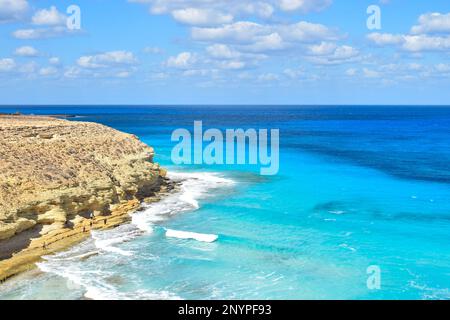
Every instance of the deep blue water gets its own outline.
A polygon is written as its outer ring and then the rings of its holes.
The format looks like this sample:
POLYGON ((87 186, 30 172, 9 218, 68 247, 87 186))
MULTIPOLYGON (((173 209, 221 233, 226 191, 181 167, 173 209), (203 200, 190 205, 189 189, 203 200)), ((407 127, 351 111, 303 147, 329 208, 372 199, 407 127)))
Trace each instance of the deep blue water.
POLYGON ((90 241, 39 266, 45 273, 9 282, 0 289, 0 298, 79 298, 83 296, 98 298, 184 298, 207 299, 219 298, 306 299, 449 299, 450 293, 450 107, 248 107, 189 106, 179 107, 97 107, 2 107, 0 112, 16 112, 42 114, 72 114, 80 116, 71 120, 98 122, 136 135, 157 150, 156 160, 173 172, 175 178, 183 182, 186 190, 136 216, 134 224, 94 236, 90 241), (280 173, 275 176, 260 176, 258 166, 173 166, 170 159, 171 148, 176 144, 170 141, 171 132, 178 127, 192 130, 194 120, 202 120, 206 128, 276 128, 280 130, 280 173), (213 243, 165 237, 166 229, 218 235, 218 240, 213 243), (379 266, 381 273, 381 290, 370 290, 367 286, 367 268, 373 265, 379 266), (93 251, 100 253, 87 259, 74 259, 93 251))

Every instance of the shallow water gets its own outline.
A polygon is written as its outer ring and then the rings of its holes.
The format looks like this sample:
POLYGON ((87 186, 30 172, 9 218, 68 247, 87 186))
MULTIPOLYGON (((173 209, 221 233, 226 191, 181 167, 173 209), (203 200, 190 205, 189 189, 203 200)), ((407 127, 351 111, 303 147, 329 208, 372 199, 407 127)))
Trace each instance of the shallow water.
MULTIPOLYGON (((83 116, 74 120, 99 122, 136 135, 157 150, 157 160, 169 169, 173 178, 183 183, 180 191, 134 215, 132 223, 110 231, 93 233, 92 239, 68 251, 48 258, 38 266, 43 273, 21 276, 0 287, 0 299, 28 298, 81 299, 426 299, 446 299, 450 298, 450 125, 450 109, 427 107, 348 107, 344 108, 228 107, 189 107, 151 108, 137 107, 49 108, 20 109, 24 113, 69 113, 83 116), (178 127, 192 129, 193 120, 203 120, 204 127, 231 128, 280 128, 280 174, 272 177, 258 175, 259 168, 248 166, 197 166, 173 167, 170 162, 171 132, 178 127), (367 268, 373 264, 381 268, 381 290, 367 289, 367 268)), ((2 111, 17 111, 17 107, 2 111)))

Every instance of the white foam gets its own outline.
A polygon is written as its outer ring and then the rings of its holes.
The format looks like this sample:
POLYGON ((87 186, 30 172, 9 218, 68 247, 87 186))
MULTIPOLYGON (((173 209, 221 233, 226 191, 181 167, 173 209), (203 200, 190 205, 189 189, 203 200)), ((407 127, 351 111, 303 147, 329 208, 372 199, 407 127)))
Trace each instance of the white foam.
MULTIPOLYGON (((67 280, 69 289, 75 289, 69 286, 75 285, 77 289, 83 289, 85 297, 96 300, 157 299, 181 299, 167 291, 153 292, 145 290, 139 290, 131 292, 120 291, 118 287, 109 283, 109 278, 115 276, 113 272, 95 265, 95 261, 84 259, 99 254, 111 254, 107 258, 120 264, 124 263, 135 253, 118 247, 122 243, 127 242, 145 233, 152 233, 155 223, 164 221, 173 215, 198 209, 200 200, 210 197, 215 189, 232 186, 234 182, 215 173, 180 173, 172 172, 167 175, 171 179, 180 183, 180 190, 155 203, 145 206, 143 211, 132 214, 132 224, 123 225, 111 230, 103 231, 93 231, 90 239, 66 251, 44 257, 44 261, 37 264, 41 271, 57 275, 67 280)), ((204 242, 212 242, 217 240, 218 236, 205 234, 191 233, 173 230, 173 235, 204 242)))
POLYGON ((233 180, 225 178, 216 173, 203 172, 195 173, 190 173, 170 172, 167 177, 172 180, 180 183, 179 191, 169 195, 158 202, 146 205, 143 210, 132 215, 132 223, 142 231, 150 233, 153 231, 153 225, 169 218, 174 215, 185 212, 197 210, 200 206, 199 201, 215 195, 212 191, 222 188, 230 187, 235 183, 233 180))
POLYGON ((163 291, 156 293, 145 290, 139 290, 132 292, 119 292, 113 289, 98 287, 88 287, 86 293, 84 294, 85 298, 96 300, 181 300, 181 298, 167 291, 163 291))
POLYGON ((115 245, 127 242, 141 235, 142 234, 141 230, 137 229, 131 225, 124 225, 116 229, 105 231, 92 231, 91 236, 94 241, 96 247, 100 250, 119 254, 125 256, 132 256, 134 252, 123 250, 114 246, 115 245))
POLYGON ((190 232, 167 229, 166 232, 166 236, 175 238, 184 239, 196 240, 202 242, 206 242, 210 243, 214 242, 218 239, 218 235, 210 234, 205 234, 190 232))
MULTIPOLYGON (((155 292, 146 290, 122 291, 114 285, 109 283, 109 278, 115 276, 114 272, 107 271, 107 268, 100 268, 95 265, 75 259, 92 253, 96 245, 94 239, 90 239, 82 244, 67 251, 50 256, 44 256, 44 262, 37 263, 38 268, 43 272, 55 274, 67 280, 67 290, 79 290, 84 293, 85 298, 97 300, 157 300, 180 299, 179 297, 167 291, 155 292)), ((122 263, 128 259, 120 254, 116 257, 122 258, 122 263)), ((116 250, 108 251, 116 253, 116 250)))

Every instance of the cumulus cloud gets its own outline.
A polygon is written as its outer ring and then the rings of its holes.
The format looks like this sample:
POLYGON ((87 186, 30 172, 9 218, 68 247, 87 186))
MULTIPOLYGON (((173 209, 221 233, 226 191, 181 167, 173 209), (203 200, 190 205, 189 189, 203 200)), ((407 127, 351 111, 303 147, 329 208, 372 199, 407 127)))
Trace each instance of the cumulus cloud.
POLYGON ((380 73, 374 70, 371 70, 367 68, 363 68, 363 73, 364 77, 369 78, 379 78, 381 76, 380 73))
POLYGON ((65 25, 67 17, 63 14, 59 12, 55 6, 52 6, 48 9, 43 9, 38 11, 33 15, 32 19, 32 23, 36 25, 48 25, 52 26, 59 25, 65 25))
POLYGON ((53 76, 57 74, 58 74, 58 69, 52 66, 48 66, 50 67, 44 67, 39 70, 39 75, 42 76, 46 77, 53 76))
POLYGON ((206 28, 194 27, 191 34, 194 40, 210 42, 219 42, 241 46, 241 49, 250 51, 259 52, 284 49, 292 45, 300 43, 307 43, 325 40, 330 40, 338 38, 335 32, 323 25, 304 22, 282 25, 271 25, 255 23, 255 22, 242 21, 218 27, 206 28))
POLYGON ((303 70, 299 69, 286 68, 283 72, 283 74, 287 77, 291 79, 297 79, 301 77, 305 76, 305 72, 303 70))
POLYGON ((227 0, 131 0, 127 2, 144 4, 148 6, 151 14, 157 15, 166 14, 172 16, 173 19, 181 23, 193 26, 209 26, 229 24, 236 20, 244 20, 248 17, 255 18, 269 19, 275 15, 277 10, 290 13, 299 12, 304 13, 320 11, 328 7, 332 4, 333 0, 264 0, 260 1, 250 0, 231 1, 227 0))
POLYGON ((42 39, 58 37, 76 34, 80 32, 79 30, 71 30, 66 27, 66 21, 67 17, 64 13, 59 12, 55 6, 51 6, 50 8, 46 9, 42 9, 35 12, 31 19, 31 23, 34 27, 22 29, 17 30, 12 33, 13 37, 20 39, 42 39))
POLYGON ((419 24, 411 28, 411 34, 419 34, 442 33, 450 33, 450 13, 445 14, 437 13, 427 13, 429 14, 424 14, 420 16, 418 20, 419 24))
POLYGON ((450 51, 450 14, 431 13, 421 15, 418 20, 419 23, 411 28, 410 34, 371 33, 367 35, 367 39, 378 46, 395 46, 403 50, 417 53, 425 51, 450 51))
POLYGON ((137 63, 137 59, 132 52, 124 51, 111 51, 95 55, 85 56, 80 57, 77 61, 77 65, 83 68, 90 69, 94 69, 105 68, 113 66, 133 65, 137 63))
POLYGON ((405 36, 404 38, 403 49, 414 52, 429 51, 448 51, 450 48, 450 37, 438 37, 423 35, 418 35, 416 36, 405 36))
POLYGON ((12 33, 13 37, 23 40, 43 39, 59 37, 63 36, 77 33, 77 30, 70 30, 63 26, 56 26, 48 28, 39 28, 21 29, 17 30, 12 33))
POLYGON ((2 58, 4 59, 0 59, 0 72, 8 72, 13 70, 16 66, 16 64, 14 60, 10 58, 2 58))
POLYGON ((53 57, 49 58, 49 63, 53 65, 59 65, 60 63, 60 58, 58 57, 53 57))
POLYGON ((202 25, 206 23, 213 22, 210 18, 215 17, 219 19, 220 23, 227 23, 237 16, 245 16, 250 15, 265 18, 271 17, 274 12, 274 4, 278 5, 278 0, 268 0, 264 1, 246 0, 235 1, 223 0, 160 0, 128 0, 128 2, 147 4, 150 8, 149 12, 152 14, 170 14, 176 19, 182 22, 190 24, 197 24, 202 25))
POLYGON ((170 56, 166 63, 167 67, 175 68, 184 69, 192 67, 192 65, 196 63, 197 60, 195 55, 193 53, 189 52, 183 52, 175 56, 171 57, 170 56))
POLYGON ((326 64, 330 65, 335 64, 339 64, 352 62, 360 58, 360 54, 359 50, 353 47, 345 45, 339 46, 334 43, 323 42, 317 45, 313 45, 309 46, 309 50, 308 54, 310 55, 310 61, 317 64, 326 64))
POLYGON ((6 23, 15 21, 19 20, 26 14, 29 9, 28 1, 24 0, 0 0, 0 23, 6 23))
POLYGON ((39 55, 39 52, 34 47, 28 46, 23 46, 21 47, 20 47, 15 50, 15 54, 16 56, 27 57, 35 57, 39 55))
POLYGON ((305 13, 315 11, 320 11, 326 8, 332 4, 332 0, 279 0, 279 4, 280 8, 284 11, 300 11, 305 13))
POLYGON ((241 57, 242 55, 241 53, 233 49, 229 46, 224 44, 213 44, 215 45, 208 46, 206 49, 207 53, 212 57, 220 59, 233 59, 241 57))
POLYGON ((424 34, 416 35, 402 35, 386 34, 372 33, 367 36, 368 39, 374 43, 379 46, 387 46, 396 45, 400 48, 406 51, 414 52, 431 51, 446 51, 450 50, 450 36, 432 36, 424 34))
POLYGON ((229 14, 225 14, 215 10, 207 9, 189 8, 184 9, 180 9, 172 11, 172 15, 175 20, 182 23, 190 25, 217 25, 229 23, 233 21, 234 17, 229 14))
POLYGON ((402 35, 391 34, 385 33, 373 33, 366 35, 369 40, 377 45, 381 46, 392 45, 401 44, 404 40, 404 36, 402 35))

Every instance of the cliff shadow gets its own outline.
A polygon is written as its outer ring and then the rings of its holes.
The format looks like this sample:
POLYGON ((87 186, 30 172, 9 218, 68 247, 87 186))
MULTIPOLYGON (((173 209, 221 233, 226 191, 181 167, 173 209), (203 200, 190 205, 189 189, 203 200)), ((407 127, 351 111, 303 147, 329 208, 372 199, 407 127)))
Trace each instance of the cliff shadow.
POLYGON ((38 225, 30 229, 22 232, 8 239, 0 241, 0 260, 4 260, 10 258, 15 254, 27 248, 31 244, 31 239, 40 237, 40 233, 43 227, 42 225, 38 225))

